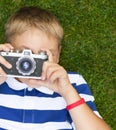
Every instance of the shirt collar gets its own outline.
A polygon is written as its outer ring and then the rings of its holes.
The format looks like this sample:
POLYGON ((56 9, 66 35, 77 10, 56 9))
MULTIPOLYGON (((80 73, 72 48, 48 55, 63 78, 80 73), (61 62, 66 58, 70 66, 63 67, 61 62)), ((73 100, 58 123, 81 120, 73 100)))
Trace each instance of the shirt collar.
MULTIPOLYGON (((11 88, 18 91, 21 90, 25 89, 26 88, 31 91, 33 88, 24 83, 19 82, 19 81, 12 77, 8 77, 6 81, 6 82, 9 86, 11 88)), ((43 86, 39 87, 38 88, 36 87, 35 89, 43 93, 52 95, 52 94, 55 92, 51 90, 46 87, 43 86)))

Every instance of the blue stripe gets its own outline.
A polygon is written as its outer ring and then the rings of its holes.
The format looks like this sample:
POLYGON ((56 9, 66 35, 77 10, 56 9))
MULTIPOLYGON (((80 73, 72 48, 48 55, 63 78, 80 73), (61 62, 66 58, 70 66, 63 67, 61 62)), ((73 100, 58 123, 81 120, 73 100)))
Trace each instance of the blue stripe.
POLYGON ((54 92, 51 96, 51 94, 47 94, 37 91, 39 90, 33 89, 31 90, 33 91, 29 91, 27 88, 22 90, 17 90, 19 91, 11 89, 6 82, 4 84, 0 85, 0 94, 16 95, 21 96, 23 97, 24 95, 28 96, 32 96, 33 98, 33 96, 40 97, 47 97, 45 98, 49 97, 47 98, 51 97, 49 98, 53 97, 51 98, 60 97, 61 97, 59 94, 54 92))
POLYGON ((77 72, 75 72, 67 71, 68 74, 77 75, 81 75, 77 72))
MULTIPOLYGON (((54 92, 53 95, 49 94, 47 94, 37 91, 39 90, 33 89, 32 91, 28 91, 28 89, 26 89, 26 92, 23 88, 23 90, 16 91, 18 90, 14 90, 10 88, 9 87, 7 83, 2 84, 4 85, 0 85, 0 93, 3 94, 15 95, 24 96, 24 90, 26 93, 26 95, 29 96, 46 97, 46 98, 49 97, 47 98, 51 97, 55 97, 53 98, 57 97, 61 97, 60 96, 59 94, 54 92)), ((88 85, 86 84, 82 84, 77 86, 76 83, 74 83, 72 84, 74 88, 78 91, 79 94, 82 93, 91 95, 91 92, 88 85)))
POLYGON ((1 85, 0 86, 0 93, 5 94, 13 95, 17 95, 24 96, 24 90, 17 91, 10 88, 6 82, 1 85))
POLYGON ((0 117, 1 119, 5 119, 13 121, 28 123, 44 123, 49 121, 50 122, 63 122, 67 120, 67 113, 68 113, 65 109, 61 110, 30 110, 14 109, 0 106, 0 117))
POLYGON ((82 84, 77 86, 76 83, 74 83, 72 84, 75 89, 76 89, 79 94, 82 93, 80 94, 85 94, 92 95, 91 92, 90 88, 89 88, 88 84, 82 84))
POLYGON ((97 111, 97 110, 96 106, 93 102, 89 101, 87 102, 86 102, 88 106, 93 110, 91 111, 97 111))
POLYGON ((7 129, 1 128, 0 129, 1 130, 5 130, 7 129))
MULTIPOLYGON (((65 110, 67 109, 57 110, 29 110, 17 109, 9 108, 6 106, 0 106, 0 118, 5 119, 7 119, 13 121, 28 123, 37 123, 54 122, 62 122, 67 121, 71 123, 72 123, 72 120, 70 115, 68 111, 65 110)), ((33 89, 32 91, 28 91, 28 89, 18 90, 14 90, 9 87, 7 83, 2 83, 4 84, 0 85, 0 94, 9 95, 9 101, 10 99, 10 95, 24 96, 24 93, 27 96, 38 97, 53 98, 57 97, 61 97, 60 95, 54 92, 53 95, 49 94, 47 94, 37 91, 39 90, 33 89)), ((89 86, 85 83, 77 86, 77 85, 78 84, 74 83, 72 84, 79 94, 84 94, 91 95, 91 92, 89 86)), ((94 111, 96 111, 96 107, 94 103, 94 102, 89 101, 85 103, 94 111)), ((69 74, 75 75, 79 75, 76 73, 69 72, 69 74)), ((0 130, 4 130, 5 129, 0 129, 0 130)), ((61 129, 64 130, 66 129, 61 129)))

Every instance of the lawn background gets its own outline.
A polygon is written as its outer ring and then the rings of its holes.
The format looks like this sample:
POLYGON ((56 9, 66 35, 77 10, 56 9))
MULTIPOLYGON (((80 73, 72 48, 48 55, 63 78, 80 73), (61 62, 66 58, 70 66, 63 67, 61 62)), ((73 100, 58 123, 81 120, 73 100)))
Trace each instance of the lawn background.
POLYGON ((100 113, 103 117, 106 122, 111 126, 112 130, 116 130, 116 96, 115 83, 116 79, 115 75, 116 69, 115 71, 116 59, 115 61, 116 53, 115 54, 116 46, 116 1, 114 0, 0 0, 0 43, 4 43, 5 40, 4 35, 4 25, 8 17, 20 7, 26 5, 34 5, 42 7, 47 9, 54 13, 59 19, 64 29, 65 35, 62 44, 63 49, 61 55, 60 64, 64 66, 68 71, 73 71, 81 73, 84 77, 88 83, 92 91, 92 92, 96 99, 95 101, 98 109, 100 113))

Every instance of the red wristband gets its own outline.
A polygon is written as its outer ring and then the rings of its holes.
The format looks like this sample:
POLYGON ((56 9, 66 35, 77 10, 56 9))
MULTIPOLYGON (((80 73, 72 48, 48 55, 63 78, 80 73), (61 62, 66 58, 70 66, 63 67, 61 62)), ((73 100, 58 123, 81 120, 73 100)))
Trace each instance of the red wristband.
POLYGON ((84 98, 81 98, 81 99, 67 106, 66 109, 69 110, 74 108, 80 105, 85 103, 85 102, 84 98))

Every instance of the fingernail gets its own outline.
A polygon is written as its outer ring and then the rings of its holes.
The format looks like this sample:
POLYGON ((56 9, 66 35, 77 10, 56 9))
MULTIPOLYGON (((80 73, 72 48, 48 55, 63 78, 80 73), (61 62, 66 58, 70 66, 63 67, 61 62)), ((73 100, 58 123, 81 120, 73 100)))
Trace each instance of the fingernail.
POLYGON ((7 52, 11 50, 9 48, 5 48, 5 52, 6 50, 7 52))
POLYGON ((10 63, 8 66, 9 69, 13 67, 12 66, 10 63))
POLYGON ((46 77, 42 76, 42 80, 45 80, 45 78, 46 77))

